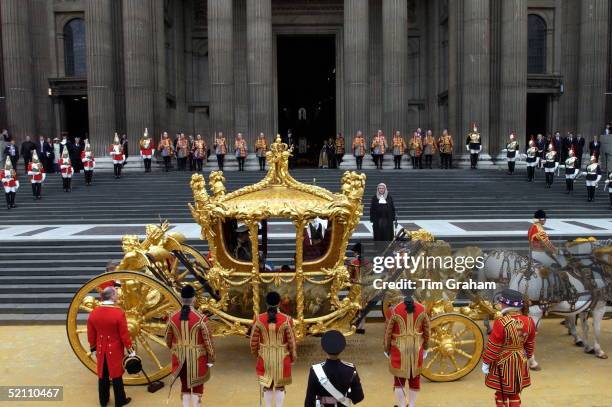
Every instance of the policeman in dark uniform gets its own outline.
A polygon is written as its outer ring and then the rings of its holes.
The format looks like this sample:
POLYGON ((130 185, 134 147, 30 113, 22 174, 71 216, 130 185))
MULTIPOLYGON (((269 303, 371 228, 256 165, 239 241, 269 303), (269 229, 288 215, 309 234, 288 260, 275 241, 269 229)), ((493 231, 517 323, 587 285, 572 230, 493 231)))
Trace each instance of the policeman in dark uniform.
POLYGON ((312 366, 309 373, 308 384, 304 406, 307 407, 341 407, 359 403, 364 399, 364 396, 360 380, 354 365, 343 361, 339 359, 339 354, 346 348, 346 341, 344 336, 339 331, 333 330, 325 333, 322 338, 321 343, 323 349, 328 355, 325 362, 312 366))

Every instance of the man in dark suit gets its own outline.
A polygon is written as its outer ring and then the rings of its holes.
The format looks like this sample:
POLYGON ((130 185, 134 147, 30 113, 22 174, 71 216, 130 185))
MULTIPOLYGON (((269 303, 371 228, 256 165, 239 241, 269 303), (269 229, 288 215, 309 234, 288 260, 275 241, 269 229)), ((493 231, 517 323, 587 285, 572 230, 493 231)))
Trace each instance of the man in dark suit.
POLYGON ((24 141, 21 145, 21 149, 20 153, 23 158, 24 162, 24 168, 28 169, 27 168, 29 164, 32 159, 32 151, 36 151, 36 145, 31 140, 30 136, 26 136, 24 141))
POLYGON ((4 150, 4 156, 6 157, 10 157, 10 160, 14 170, 17 171, 17 166, 19 158, 19 152, 14 139, 11 138, 4 150))
POLYGON ((594 140, 589 143, 589 148, 590 156, 591 156, 595 155, 599 161, 599 157, 601 149, 601 143, 599 140, 599 136, 595 135, 593 139, 594 140))
POLYGON ((578 133, 577 138, 575 140, 575 152, 577 160, 577 167, 581 169, 582 159, 582 158, 586 141, 585 140, 582 136, 582 134, 578 133))
POLYGON ((563 141, 563 148, 561 153, 563 157, 562 161, 563 163, 568 156, 569 152, 572 148, 576 149, 576 140, 572 132, 568 132, 567 136, 563 141))
POLYGON ((564 142, 559 132, 556 132, 551 142, 552 142, 554 148, 558 153, 556 156, 556 161, 559 162, 564 162, 564 157, 562 161, 561 157, 564 156, 563 151, 564 142))
POLYGON ((83 169, 83 165, 81 159, 81 154, 84 150, 84 144, 79 137, 75 137, 75 142, 72 149, 69 152, 70 158, 75 172, 78 173, 83 169))
POLYGON ((39 158, 46 172, 50 172, 51 168, 51 158, 52 148, 50 144, 48 144, 44 137, 45 136, 40 135, 38 140, 36 144, 36 151, 39 158))

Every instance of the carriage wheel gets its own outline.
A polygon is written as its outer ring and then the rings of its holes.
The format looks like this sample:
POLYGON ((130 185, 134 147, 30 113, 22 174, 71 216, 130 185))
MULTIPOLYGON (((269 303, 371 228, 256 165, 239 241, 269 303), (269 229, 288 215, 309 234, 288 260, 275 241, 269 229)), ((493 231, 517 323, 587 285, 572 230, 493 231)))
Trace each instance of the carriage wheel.
MULTIPOLYGON (((67 334, 69 342, 78 359, 92 372, 96 374, 96 360, 89 350, 86 323, 89 313, 99 304, 99 297, 96 290, 102 284, 111 281, 119 281, 117 305, 123 309, 126 315, 129 331, 134 348, 142 359, 144 370, 152 381, 162 379, 171 373, 170 353, 165 343, 164 336, 168 316, 180 308, 180 302, 175 293, 170 289, 153 278, 141 273, 120 271, 101 275, 92 279, 80 288, 73 298, 69 307, 66 324, 67 334)), ((127 375, 124 379, 125 383, 131 385, 147 384, 147 381, 142 372, 137 375, 127 375)))
POLYGON ((471 318, 458 314, 450 313, 436 316, 431 321, 431 333, 429 341, 429 351, 427 358, 423 361, 422 374, 428 379, 435 382, 447 382, 457 380, 467 375, 478 365, 483 349, 484 337, 480 328, 471 318))

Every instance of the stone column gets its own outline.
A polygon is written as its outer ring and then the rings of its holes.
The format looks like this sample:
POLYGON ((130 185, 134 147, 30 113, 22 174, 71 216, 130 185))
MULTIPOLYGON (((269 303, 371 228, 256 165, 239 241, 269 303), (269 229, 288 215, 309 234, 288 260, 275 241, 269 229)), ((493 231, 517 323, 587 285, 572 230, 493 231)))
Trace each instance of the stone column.
POLYGON ((248 0, 247 5, 247 50, 249 109, 249 132, 248 139, 250 152, 254 148, 254 144, 258 134, 263 131, 270 142, 275 137, 274 130, 274 108, 272 86, 272 78, 273 62, 272 58, 273 46, 271 0, 248 0))
MULTIPOLYGON (((378 0, 369 0, 369 7, 369 84, 369 130, 363 133, 367 142, 370 142, 373 134, 382 127, 382 64, 383 60, 382 43, 382 3, 378 0)), ((368 163, 372 163, 372 160, 364 160, 364 166, 368 163)))
POLYGON ((600 134, 605 122, 605 100, 607 57, 605 50, 608 49, 609 17, 609 0, 585 0, 581 2, 580 18, 579 69, 578 104, 578 122, 577 131, 589 140, 596 134, 600 134))
POLYGON ((368 79, 369 71, 369 0, 344 0, 344 7, 344 83, 345 107, 344 126, 347 159, 353 156, 350 150, 353 137, 358 130, 362 131, 364 136, 368 137, 369 113, 368 105, 369 83, 368 79))
POLYGON ((33 63, 32 68, 35 123, 35 129, 36 135, 52 136, 54 134, 53 127, 53 117, 52 102, 51 98, 48 94, 50 71, 49 67, 51 58, 48 33, 49 27, 49 8, 52 8, 52 4, 44 0, 30 0, 30 29, 32 49, 32 55, 33 63))
POLYGON ((89 133, 90 141, 95 148, 95 153, 100 154, 105 151, 105 147, 109 142, 110 138, 116 130, 115 105, 115 87, 113 49, 112 50, 113 40, 112 33, 113 27, 112 12, 112 0, 85 0, 85 11, 87 51, 87 89, 88 99, 89 133))
POLYGON ((208 0, 208 30, 209 52, 210 102, 211 137, 214 141, 214 134, 220 131, 224 132, 227 140, 231 140, 233 135, 234 112, 233 101, 233 77, 234 73, 233 66, 233 9, 231 0, 208 0))
MULTIPOLYGON (((126 111, 126 125, 130 148, 134 154, 145 127, 152 129, 155 123, 154 106, 154 86, 155 82, 154 47, 155 40, 152 28, 154 23, 153 16, 153 2, 146 0, 123 1, 123 21, 126 111)), ((108 135, 108 143, 110 143, 112 135, 108 135)))
POLYGON ((465 152, 465 136, 473 122, 477 122, 482 138, 483 152, 480 159, 487 159, 490 153, 489 148, 489 141, 491 129, 489 121, 490 85, 490 0, 463 0, 463 24, 462 47, 460 51, 461 65, 461 126, 456 140, 462 147, 462 151, 465 152))
POLYGON ((384 0, 382 8, 383 24, 382 30, 383 38, 383 129, 389 141, 393 133, 398 129, 405 137, 407 133, 407 72, 408 32, 407 9, 407 0, 384 0))
MULTIPOLYGON (((501 57, 500 63, 501 77, 501 92, 500 97, 498 134, 490 137, 497 137, 496 150, 490 154, 498 154, 500 149, 504 149, 509 132, 515 131, 521 148, 525 147, 527 84, 527 53, 528 49, 527 38, 527 28, 528 12, 527 0, 503 0, 501 6, 501 45, 500 49, 501 57)), ((491 125, 491 131, 495 128, 491 125)))
POLYGON ((27 136, 33 136, 35 128, 34 104, 31 45, 29 27, 29 10, 28 3, 20 0, 5 0, 0 2, 4 75, 6 98, 7 121, 9 133, 20 142, 27 136))

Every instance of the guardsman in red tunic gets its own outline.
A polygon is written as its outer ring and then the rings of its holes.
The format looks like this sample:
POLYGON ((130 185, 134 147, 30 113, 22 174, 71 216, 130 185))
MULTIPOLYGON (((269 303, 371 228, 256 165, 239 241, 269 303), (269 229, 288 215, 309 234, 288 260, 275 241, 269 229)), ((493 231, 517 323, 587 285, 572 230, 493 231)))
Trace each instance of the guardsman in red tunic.
POLYGON ((250 341, 251 352, 257 357, 256 370, 260 384, 263 388, 263 396, 267 407, 272 407, 274 402, 275 407, 282 407, 285 396, 285 386, 291 383, 291 365, 297 359, 295 334, 291 317, 278 311, 281 299, 280 294, 271 291, 266 297, 268 308, 267 312, 257 315, 254 321, 250 341))
POLYGON ((46 178, 46 176, 43 164, 40 161, 36 152, 37 151, 32 151, 32 158, 31 162, 29 162, 26 170, 31 182, 34 200, 38 200, 41 199, 41 188, 42 184, 46 178))
POLYGON ((117 133, 115 133, 114 138, 113 144, 110 145, 109 150, 110 155, 113 162, 114 168, 114 174, 116 179, 121 178, 121 172, 123 165, 125 161, 125 155, 124 157, 123 147, 117 133))
POLYGON ((170 317, 165 336, 166 342, 172 353, 173 382, 180 376, 181 383, 182 403, 183 407, 200 407, 204 383, 210 379, 210 368, 213 364, 215 357, 212 336, 207 325, 208 319, 193 308, 195 297, 195 289, 190 285, 185 285, 181 291, 182 308, 170 317))
POLYGON ((417 395, 420 388, 420 374, 423 361, 427 353, 430 330, 429 317, 424 306, 413 299, 413 290, 403 289, 404 301, 393 308, 390 313, 386 327, 384 341, 385 351, 389 358, 389 370, 394 376, 394 391, 399 407, 415 407, 417 395), (405 389, 406 379, 409 383, 409 391, 407 395, 405 389))
POLYGON ((151 164, 155 149, 153 140, 149 137, 147 128, 145 128, 143 136, 139 143, 141 157, 143 160, 145 171, 144 173, 151 172, 151 164))
POLYGON ((544 226, 546 222, 546 213, 542 210, 537 210, 534 215, 533 224, 528 231, 529 249, 531 259, 536 261, 544 266, 548 267, 554 263, 558 263, 560 259, 556 258, 559 251, 552 243, 549 238, 544 226))
POLYGON ((126 317, 122 309, 115 305, 117 293, 115 287, 106 287, 101 294, 102 303, 90 313, 87 323, 87 334, 91 352, 96 354, 97 370, 99 381, 98 387, 100 406, 106 406, 110 396, 110 381, 112 381, 115 403, 115 407, 120 407, 129 403, 131 399, 125 395, 122 377, 124 372, 123 363, 125 349, 129 350, 130 355, 136 355, 132 348, 132 343, 128 329, 126 317))
POLYGON ((62 152, 61 159, 60 157, 59 163, 63 184, 63 188, 65 192, 71 192, 71 181, 74 171, 69 155, 68 148, 64 148, 62 152))
POLYGON ((502 317, 495 321, 484 352, 482 369, 486 376, 485 382, 486 386, 495 390, 495 401, 497 407, 517 407, 521 406, 520 392, 531 384, 529 372, 528 361, 533 355, 535 343, 536 328, 532 319, 527 315, 522 315, 522 309, 524 305, 523 296, 520 292, 504 288, 499 299, 502 307, 502 317))
POLYGON ((7 156, 4 168, 0 173, 0 178, 2 182, 5 193, 7 205, 7 209, 16 208, 15 201, 16 192, 18 189, 20 184, 19 183, 16 172, 13 167, 12 162, 9 156, 7 156))
POLYGON ((91 185, 94 170, 95 166, 95 158, 88 140, 85 140, 85 147, 81 154, 81 160, 83 164, 86 185, 91 185))

